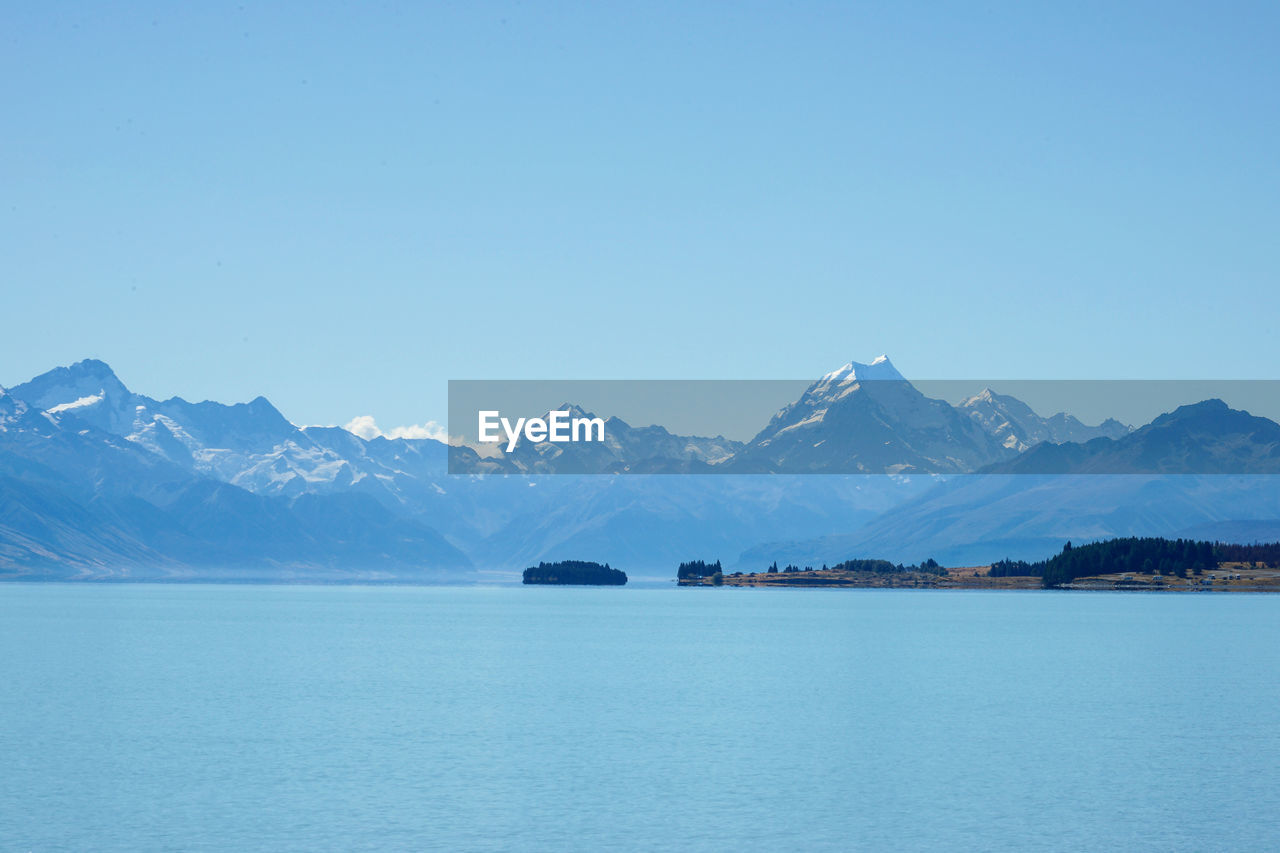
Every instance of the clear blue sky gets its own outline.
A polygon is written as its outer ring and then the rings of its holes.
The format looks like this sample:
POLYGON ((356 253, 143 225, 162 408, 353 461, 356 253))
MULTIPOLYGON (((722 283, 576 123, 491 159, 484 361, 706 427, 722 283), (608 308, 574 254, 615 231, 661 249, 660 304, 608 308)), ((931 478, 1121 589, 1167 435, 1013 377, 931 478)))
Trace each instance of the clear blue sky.
POLYGON ((1280 314, 1280 19, 1275 4, 772 4, 280 4, 4 4, 0 53, 0 254, 4 284, 0 385, 88 356, 106 360, 141 393, 239 401, 264 393, 297 423, 333 423, 370 413, 384 426, 443 418, 447 378, 801 378, 887 351, 908 377, 1280 377, 1275 321, 1280 314))

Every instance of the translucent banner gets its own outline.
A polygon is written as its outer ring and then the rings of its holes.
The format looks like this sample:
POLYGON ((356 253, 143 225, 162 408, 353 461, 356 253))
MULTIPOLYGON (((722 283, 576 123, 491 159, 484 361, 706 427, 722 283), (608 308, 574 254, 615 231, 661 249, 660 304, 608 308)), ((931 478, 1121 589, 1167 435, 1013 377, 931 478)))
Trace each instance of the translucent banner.
POLYGON ((449 382, 450 473, 530 475, 717 474, 1280 474, 1280 380, 905 380, 890 365, 847 365, 814 380, 457 380, 449 382))

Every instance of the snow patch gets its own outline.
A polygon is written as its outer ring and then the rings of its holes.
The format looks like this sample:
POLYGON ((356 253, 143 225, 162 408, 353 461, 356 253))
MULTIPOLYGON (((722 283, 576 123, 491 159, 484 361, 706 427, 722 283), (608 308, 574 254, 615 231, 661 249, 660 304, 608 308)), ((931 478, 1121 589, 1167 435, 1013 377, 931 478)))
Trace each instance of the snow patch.
POLYGON ((104 396, 102 391, 95 395, 83 396, 71 402, 56 405, 47 410, 51 413, 56 414, 63 412, 94 405, 101 402, 104 396))
POLYGON ((787 426, 777 431, 776 435, 780 435, 793 430, 803 428, 815 424, 822 423, 828 410, 824 408, 815 411, 807 417, 796 423, 787 426))

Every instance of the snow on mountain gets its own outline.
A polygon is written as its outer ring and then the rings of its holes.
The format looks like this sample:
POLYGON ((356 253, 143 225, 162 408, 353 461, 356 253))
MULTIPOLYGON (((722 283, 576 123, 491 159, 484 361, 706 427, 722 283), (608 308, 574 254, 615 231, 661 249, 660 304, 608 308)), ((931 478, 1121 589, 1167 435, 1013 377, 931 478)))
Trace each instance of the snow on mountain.
POLYGON ((128 440, 188 470, 267 495, 286 495, 341 490, 350 486, 365 474, 353 470, 344 457, 314 442, 261 396, 247 403, 228 405, 209 401, 193 403, 177 397, 161 401, 130 391, 104 362, 92 359, 54 369, 12 389, 14 395, 60 419, 71 417, 128 440))
MULTIPOLYGON (((517 443, 514 452, 482 456, 455 450, 455 472, 534 474, 662 473, 707 471, 816 473, 944 473, 976 470, 1042 441, 1080 440, 1125 429, 1114 422, 1088 428, 1067 414, 1042 419, 1020 401, 987 390, 956 408, 923 395, 908 382, 884 354, 867 364, 853 360, 826 374, 783 410, 747 445, 720 437, 678 436, 657 425, 636 428, 616 417, 606 418, 605 443, 517 443)), ((354 490, 367 493, 389 506, 405 506, 419 512, 444 485, 446 450, 430 439, 393 438, 371 428, 364 437, 336 428, 296 428, 262 396, 243 404, 192 403, 177 397, 161 401, 130 391, 103 362, 90 359, 52 370, 12 390, 12 395, 58 418, 74 418, 137 444, 189 470, 266 495, 296 495, 354 490), (412 473, 370 450, 378 442, 393 442, 411 461, 412 473), (423 457, 420 447, 434 448, 423 457)), ((581 418, 590 414, 565 402, 561 407, 581 418)))
POLYGON ((6 422, 21 410, 25 410, 26 405, 21 401, 8 394, 4 388, 0 386, 0 431, 4 431, 6 422))
POLYGON ((47 409, 51 414, 55 414, 97 404, 103 401, 104 394, 100 394, 81 397, 74 401, 57 405, 47 409))
MULTIPOLYGON (((516 572, 529 562, 550 557, 605 559, 662 572, 689 556, 728 557, 753 541, 822 538, 823 555, 893 557, 892 549, 965 547, 987 535, 1002 548, 1021 543, 1030 552, 1064 531, 1091 532, 1088 494, 1061 506, 1032 504, 1031 478, 1011 478, 1010 492, 959 489, 951 516, 946 502, 921 505, 909 515, 886 515, 863 536, 838 538, 933 485, 935 477, 677 477, 479 476, 483 473, 659 473, 680 472, 890 474, 963 472, 1056 447, 1049 443, 1091 433, 1129 435, 1113 420, 1092 428, 1065 414, 1043 419, 1021 401, 987 390, 957 407, 921 394, 883 355, 868 364, 850 362, 809 386, 799 399, 779 411, 751 442, 675 435, 660 426, 635 427, 617 418, 607 418, 606 442, 572 445, 518 443, 515 452, 489 458, 427 438, 360 436, 339 427, 295 427, 264 398, 233 405, 154 399, 132 392, 100 361, 90 360, 48 372, 0 396, 0 564, 95 572, 115 565, 216 566, 220 560, 255 565, 269 578, 279 565, 466 565, 462 550, 485 567, 516 572), (982 531, 965 525, 989 502, 1000 506, 982 531), (449 457, 474 476, 448 476, 449 457)), ((1225 458, 1280 452, 1268 427, 1204 405, 1142 434, 1144 449, 1172 436, 1175 449, 1214 442, 1230 414, 1242 437, 1225 458)), ((1117 515, 1097 530, 1148 530, 1156 513, 1180 524, 1251 518, 1235 503, 1228 514, 1182 511, 1180 493, 1163 495, 1159 506, 1134 508, 1144 495, 1125 491, 1109 511, 1117 515)), ((1136 441, 1115 450, 1137 454, 1136 441)))
POLYGON ((961 402, 958 407, 1007 448, 1020 452, 1040 443, 1085 442, 1097 437, 1118 438, 1129 433, 1130 428, 1111 418, 1096 426, 1085 425, 1072 415, 1060 412, 1048 418, 1041 417, 1026 404, 1014 397, 999 394, 988 387, 978 394, 961 402))
POLYGON ((128 434, 135 418, 135 402, 131 393, 119 380, 109 366, 97 359, 86 359, 67 367, 58 367, 27 382, 10 389, 10 393, 37 409, 56 412, 74 411, 77 416, 108 432, 119 435, 128 434))
POLYGON ((839 368, 826 374, 819 380, 819 384, 838 382, 849 382, 883 380, 894 381, 905 381, 905 377, 893 366, 887 355, 880 355, 868 364, 851 361, 839 368))
POLYGON ((397 578, 430 581, 471 578, 470 560, 424 518, 394 511, 357 487, 344 461, 286 422, 263 398, 237 406, 171 400, 160 402, 132 393, 106 375, 100 362, 66 368, 0 395, 0 577, 98 578, 335 579, 397 578), (117 416, 128 405, 139 413, 130 424, 117 416), (315 495, 292 483, 325 485, 315 495), (122 434, 102 429, 93 422, 134 431, 122 434), (282 421, 293 438, 278 442, 282 421), (48 410, 29 405, 19 395, 40 401, 48 410), (87 397, 97 401, 68 406, 87 397))
POLYGON ((885 355, 867 365, 852 361, 812 384, 797 401, 778 411, 769 424, 724 466, 737 472, 832 473, 951 473, 973 470, 1012 455, 985 431, 946 402, 926 397, 900 374, 885 355))

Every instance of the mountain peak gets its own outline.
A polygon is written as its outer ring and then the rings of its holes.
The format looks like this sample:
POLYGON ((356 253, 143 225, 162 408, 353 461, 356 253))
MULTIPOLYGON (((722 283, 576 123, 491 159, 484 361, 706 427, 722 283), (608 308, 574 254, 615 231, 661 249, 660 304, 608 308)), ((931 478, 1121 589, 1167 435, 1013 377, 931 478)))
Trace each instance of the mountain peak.
POLYGON ((959 405, 962 407, 967 407, 982 403, 992 403, 1009 399, 1003 395, 999 394, 988 386, 983 388, 979 393, 962 401, 959 405))
POLYGON ((868 364, 851 361, 839 368, 826 374, 822 377, 821 382, 846 382, 879 380, 906 381, 892 364, 887 355, 880 355, 868 364))
MULTIPOLYGON (((8 394, 2 386, 0 386, 0 422, 9 417, 19 413, 25 406, 21 401, 8 394)), ((5 429, 1 425, 0 430, 5 429)))
POLYGON ((108 364, 98 359, 92 358, 88 358, 75 362, 66 369, 76 375, 86 375, 115 376, 114 372, 108 364))
POLYGON ((1208 412, 1218 412, 1231 410, 1229 406, 1224 400, 1217 398, 1210 398, 1193 404, 1188 404, 1178 407, 1178 410, 1185 410, 1192 411, 1196 410, 1208 412))
POLYGON ((104 398, 123 403, 131 397, 131 393, 106 363, 97 359, 84 359, 66 367, 58 367, 11 389, 14 396, 40 409, 47 409, 92 397, 104 398))
POLYGON ((577 404, 566 402, 560 404, 557 408, 558 411, 567 411, 571 417, 596 417, 595 413, 590 413, 577 404))
POLYGON ((129 393, 127 388, 107 363, 97 359, 82 359, 65 368, 57 368, 49 373, 60 375, 79 383, 98 383, 102 390, 129 393))
POLYGON ((1225 415, 1252 417, 1248 412, 1231 409, 1225 401, 1217 398, 1213 398, 1190 404, 1186 404, 1179 406, 1171 412, 1163 414, 1153 420, 1149 426, 1153 427, 1207 418, 1218 417, 1225 415))

